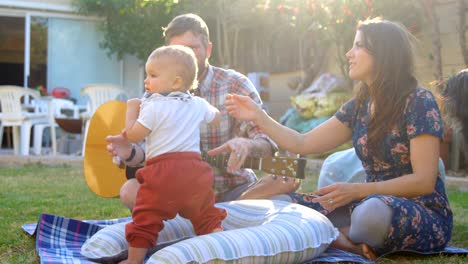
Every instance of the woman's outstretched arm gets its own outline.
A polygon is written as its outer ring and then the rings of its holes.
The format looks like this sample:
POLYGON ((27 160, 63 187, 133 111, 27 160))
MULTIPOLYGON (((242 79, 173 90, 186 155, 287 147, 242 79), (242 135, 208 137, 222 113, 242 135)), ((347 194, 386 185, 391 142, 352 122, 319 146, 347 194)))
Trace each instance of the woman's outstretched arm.
POLYGON ((280 147, 293 153, 302 154, 320 153, 328 151, 346 142, 351 139, 351 130, 337 119, 334 116, 314 129, 304 134, 300 133, 282 125, 272 118, 265 112, 251 99, 247 96, 243 96, 234 94, 229 94, 226 99, 226 107, 230 115, 241 120, 253 121, 260 127, 262 131, 270 136, 280 147))

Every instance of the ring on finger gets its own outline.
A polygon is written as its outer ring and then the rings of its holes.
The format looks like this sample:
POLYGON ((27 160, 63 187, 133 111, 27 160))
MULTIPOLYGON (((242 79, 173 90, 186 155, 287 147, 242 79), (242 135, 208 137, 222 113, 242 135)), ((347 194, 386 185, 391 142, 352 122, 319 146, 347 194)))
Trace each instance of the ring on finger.
POLYGON ((329 199, 328 202, 329 204, 333 204, 334 202, 334 200, 333 199, 329 199))

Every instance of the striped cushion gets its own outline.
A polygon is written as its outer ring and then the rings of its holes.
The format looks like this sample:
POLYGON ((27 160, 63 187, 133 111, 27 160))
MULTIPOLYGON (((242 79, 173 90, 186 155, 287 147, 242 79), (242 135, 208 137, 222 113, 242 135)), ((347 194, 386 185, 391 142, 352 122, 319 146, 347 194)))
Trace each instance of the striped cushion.
MULTIPOLYGON (((216 206, 226 209, 229 215, 223 222, 224 232, 215 233, 195 237, 190 222, 180 217, 167 221, 157 242, 161 246, 168 243, 175 243, 159 250, 150 257, 147 263, 183 263, 194 262, 203 263, 231 261, 242 263, 299 263, 320 255, 337 236, 338 232, 326 217, 312 209, 296 204, 281 201, 261 200, 243 200, 216 204, 216 206)), ((124 224, 117 224, 101 230, 88 240, 82 247, 82 254, 90 259, 115 260, 125 258, 127 246, 124 234, 124 224)))
POLYGON ((338 232, 326 217, 312 209, 299 205, 281 201, 259 200, 243 200, 226 203, 217 204, 228 211, 228 216, 222 224, 226 231, 191 238, 161 249, 151 256, 147 263, 217 263, 221 262, 238 263, 300 263, 320 255, 337 236, 338 232))
MULTIPOLYGON (((101 262, 117 262, 126 258, 127 256, 128 245, 125 236, 125 225, 129 222, 123 222, 116 224, 107 226, 96 233, 83 244, 81 248, 81 254, 89 259, 101 262)), ((188 220, 177 215, 174 219, 164 222, 165 224, 164 229, 159 234, 158 245, 154 248, 149 251, 153 253, 157 249, 181 240, 195 236, 192 224, 188 220)))

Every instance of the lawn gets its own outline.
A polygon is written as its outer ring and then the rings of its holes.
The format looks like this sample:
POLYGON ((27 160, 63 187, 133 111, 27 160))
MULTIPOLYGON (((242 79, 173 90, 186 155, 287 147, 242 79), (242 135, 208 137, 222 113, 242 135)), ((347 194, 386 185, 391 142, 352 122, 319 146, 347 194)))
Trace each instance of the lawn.
MULTIPOLYGON (((35 240, 20 229, 23 224, 36 222, 41 213, 49 213, 77 219, 105 219, 129 216, 129 211, 119 204, 118 199, 101 198, 93 194, 86 185, 81 167, 73 166, 49 166, 38 164, 31 164, 21 167, 0 167, 0 263, 40 263, 35 250, 35 240)), ((451 245, 468 248, 468 192, 463 192, 453 188, 449 188, 449 198, 455 214, 455 225, 451 245)), ((442 264, 453 263, 468 263, 468 256, 445 256, 427 257, 398 255, 378 261, 378 263, 438 263, 442 264)), ((313 175, 309 175, 303 183, 301 192, 315 189, 317 178, 313 175)))

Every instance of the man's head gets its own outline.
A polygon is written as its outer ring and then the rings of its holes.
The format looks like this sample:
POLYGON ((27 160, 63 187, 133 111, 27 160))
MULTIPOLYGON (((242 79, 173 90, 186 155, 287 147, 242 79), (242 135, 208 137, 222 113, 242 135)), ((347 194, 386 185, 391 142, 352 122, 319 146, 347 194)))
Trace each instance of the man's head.
POLYGON ((444 100, 444 109, 447 114, 462 126, 468 127, 468 109, 466 106, 468 103, 468 69, 464 69, 455 75, 450 77, 446 82, 446 85, 441 94, 444 100))
POLYGON ((197 82, 196 78, 198 69, 194 53, 191 49, 184 46, 176 45, 166 46, 158 48, 151 53, 147 60, 146 67, 145 91, 151 93, 163 93, 175 91, 186 91, 194 88, 197 86, 197 82))
POLYGON ((195 54, 198 66, 198 77, 202 76, 205 72, 208 65, 208 60, 211 54, 212 45, 209 39, 209 31, 205 22, 198 15, 192 14, 184 14, 176 17, 172 20, 164 30, 164 34, 166 45, 182 45, 191 48, 195 54))
POLYGON ((455 127, 460 128, 463 136, 463 141, 465 157, 466 162, 468 165, 468 107, 466 106, 468 103, 468 69, 464 69, 455 75, 451 77, 447 80, 446 85, 441 94, 443 99, 443 108, 444 112, 448 118, 449 124, 455 127))

